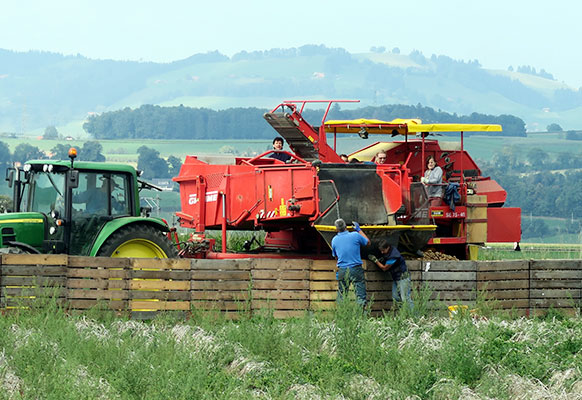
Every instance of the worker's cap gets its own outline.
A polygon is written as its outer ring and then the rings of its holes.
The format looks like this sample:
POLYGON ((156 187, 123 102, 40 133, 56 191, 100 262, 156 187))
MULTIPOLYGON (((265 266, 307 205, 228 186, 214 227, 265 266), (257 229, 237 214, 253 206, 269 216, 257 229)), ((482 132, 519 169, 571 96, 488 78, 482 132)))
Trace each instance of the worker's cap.
POLYGON ((335 221, 335 226, 337 230, 342 231, 346 229, 346 224, 344 220, 340 218, 335 221))

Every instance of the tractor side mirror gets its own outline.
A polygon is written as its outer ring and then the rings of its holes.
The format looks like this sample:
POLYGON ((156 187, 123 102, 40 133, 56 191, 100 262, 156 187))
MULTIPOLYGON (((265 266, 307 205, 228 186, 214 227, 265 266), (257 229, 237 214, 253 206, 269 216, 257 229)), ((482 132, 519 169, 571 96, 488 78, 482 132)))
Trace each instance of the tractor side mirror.
POLYGON ((79 185, 79 171, 77 170, 68 170, 67 173, 66 177, 67 181, 67 186, 71 188, 77 188, 79 185))
POLYGON ((13 168, 7 168, 6 171, 6 177, 5 179, 8 183, 8 187, 11 188, 12 188, 14 183, 15 169, 13 168))

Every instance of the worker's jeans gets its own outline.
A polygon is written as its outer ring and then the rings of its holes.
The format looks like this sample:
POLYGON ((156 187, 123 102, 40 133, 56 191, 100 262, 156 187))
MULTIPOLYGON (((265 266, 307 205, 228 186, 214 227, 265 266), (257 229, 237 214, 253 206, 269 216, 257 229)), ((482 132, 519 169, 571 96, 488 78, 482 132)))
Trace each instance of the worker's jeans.
POLYGON ((366 285, 364 273, 362 266, 355 266, 357 267, 343 268, 339 268, 336 274, 338 285, 337 300, 339 301, 342 299, 349 289, 350 283, 353 283, 356 293, 357 303, 363 306, 366 306, 366 299, 367 295, 366 290, 366 285))
POLYGON ((392 297, 394 302, 401 304, 403 301, 407 303, 410 308, 414 307, 411 298, 411 282, 410 277, 408 272, 405 272, 399 281, 393 281, 392 288, 392 297))

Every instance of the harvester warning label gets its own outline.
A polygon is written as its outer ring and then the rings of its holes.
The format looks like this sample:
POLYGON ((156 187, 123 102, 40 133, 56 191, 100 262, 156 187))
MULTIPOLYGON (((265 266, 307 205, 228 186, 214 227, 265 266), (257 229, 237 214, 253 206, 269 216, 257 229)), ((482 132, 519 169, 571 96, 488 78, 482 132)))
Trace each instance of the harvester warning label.
MULTIPOLYGON (((205 200, 207 203, 210 202, 216 202, 218 197, 218 191, 211 191, 206 193, 205 200)), ((188 198, 188 203, 189 205, 193 205, 197 203, 198 201, 197 194, 190 194, 188 198)))

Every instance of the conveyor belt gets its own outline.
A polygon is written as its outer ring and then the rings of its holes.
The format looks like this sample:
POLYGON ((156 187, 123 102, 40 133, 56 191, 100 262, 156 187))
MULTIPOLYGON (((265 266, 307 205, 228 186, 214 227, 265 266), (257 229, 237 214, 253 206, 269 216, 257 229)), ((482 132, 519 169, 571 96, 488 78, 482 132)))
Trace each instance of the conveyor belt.
MULTIPOLYGON (((289 145, 292 151, 297 155, 307 161, 313 161, 318 159, 318 153, 313 144, 313 141, 317 140, 317 132, 312 127, 308 126, 312 131, 305 134, 300 130, 299 122, 295 123, 290 114, 286 113, 265 113, 264 118, 286 141, 289 145), (312 140, 309 139, 310 136, 312 140)), ((303 125, 307 125, 305 121, 303 125)))

